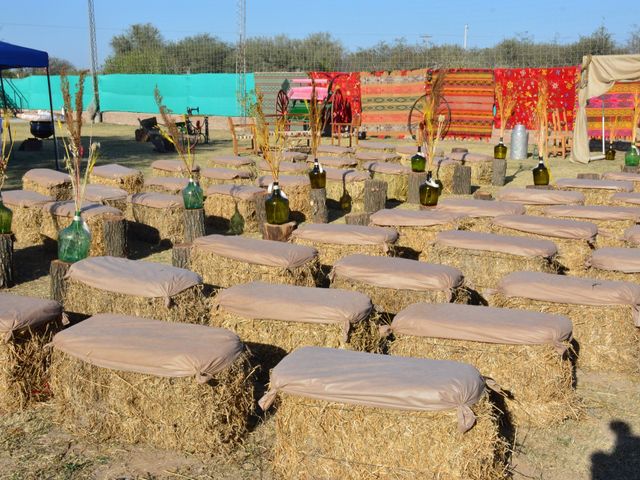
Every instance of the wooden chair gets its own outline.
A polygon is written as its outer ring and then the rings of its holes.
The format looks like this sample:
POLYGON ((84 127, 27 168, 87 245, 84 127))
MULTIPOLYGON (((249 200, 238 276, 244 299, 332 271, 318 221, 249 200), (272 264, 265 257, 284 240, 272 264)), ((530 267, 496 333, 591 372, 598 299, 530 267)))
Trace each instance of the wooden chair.
POLYGON ((331 122, 331 145, 334 145, 334 140, 337 140, 337 145, 341 146, 341 139, 345 137, 349 139, 349 146, 358 145, 358 138, 361 125, 361 118, 360 114, 354 114, 351 121, 347 123, 335 122, 331 122))
POLYGON ((552 129, 550 139, 551 144, 549 154, 564 157, 571 151, 572 145, 572 132, 569 131, 567 119, 565 110, 562 113, 562 120, 559 110, 555 109, 552 114, 552 129))
POLYGON ((244 152, 249 152, 253 154, 258 154, 255 139, 255 130, 253 120, 249 118, 244 118, 240 121, 234 121, 232 117, 227 117, 230 131, 232 138, 234 155, 238 156, 242 150, 244 152), (250 141, 250 147, 241 147, 239 141, 250 141))

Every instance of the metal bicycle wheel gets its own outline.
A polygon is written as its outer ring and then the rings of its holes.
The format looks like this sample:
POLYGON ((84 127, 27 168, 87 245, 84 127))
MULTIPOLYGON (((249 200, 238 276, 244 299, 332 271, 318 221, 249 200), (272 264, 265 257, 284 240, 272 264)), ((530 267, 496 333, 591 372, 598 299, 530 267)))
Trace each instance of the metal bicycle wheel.
MULTIPOLYGON (((419 124, 424 121, 424 102, 428 99, 428 95, 426 94, 417 99, 412 106, 408 118, 407 127, 412 138, 416 139, 419 128, 419 124)), ((440 115, 444 115, 445 119, 442 136, 442 138, 446 138, 451 122, 451 109, 446 99, 442 98, 436 110, 436 117, 440 115)))

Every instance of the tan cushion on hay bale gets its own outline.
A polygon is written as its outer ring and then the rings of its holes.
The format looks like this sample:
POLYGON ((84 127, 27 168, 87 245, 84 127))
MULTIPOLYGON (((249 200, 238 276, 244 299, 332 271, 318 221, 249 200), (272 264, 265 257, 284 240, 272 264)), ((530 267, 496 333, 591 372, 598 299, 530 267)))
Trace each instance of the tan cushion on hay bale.
POLYGON ((501 215, 521 215, 525 213, 525 209, 521 204, 505 202, 469 199, 450 198, 439 201, 435 211, 449 212, 474 218, 485 217, 493 217, 501 215))
POLYGON ((230 366, 243 350, 243 345, 236 334, 224 329, 183 323, 175 323, 130 316, 110 314, 98 314, 56 334, 51 342, 54 348, 90 364, 104 368, 150 375, 175 378, 194 376, 200 384, 209 380, 217 373, 230 366))
MULTIPOLYGON (((310 186, 310 181, 308 176, 280 175, 279 178, 279 185, 284 189, 289 186, 295 187, 298 186, 310 186)), ((261 187, 268 187, 273 181, 272 175, 266 175, 264 176, 260 176, 257 180, 257 185, 261 187)))
POLYGON ((251 172, 243 170, 239 170, 228 168, 217 167, 215 168, 206 168, 201 171, 201 177, 206 178, 218 180, 248 179, 251 179, 252 175, 251 172))
POLYGON ((355 154, 356 159, 362 162, 379 162, 383 163, 388 162, 392 162, 398 159, 398 154, 394 153, 371 151, 362 151, 355 154))
MULTIPOLYGON (((85 202, 82 206, 81 211, 81 217, 86 220, 88 220, 96 216, 108 214, 116 215, 120 215, 123 213, 116 208, 96 203, 85 202)), ((68 201, 54 202, 46 204, 42 207, 45 212, 60 217, 72 218, 75 214, 76 209, 75 202, 71 200, 68 201)))
POLYGON ((624 233, 624 239, 628 242, 634 244, 640 244, 640 226, 634 226, 627 229, 624 233))
POLYGON ((640 217, 640 212, 637 208, 625 207, 605 206, 601 205, 585 206, 578 205, 574 206, 562 206, 558 205, 549 207, 544 210, 545 215, 563 217, 567 217, 582 218, 596 220, 630 220, 637 221, 640 217))
POLYGON ((593 189, 602 189, 626 192, 630 192, 634 190, 633 182, 623 181, 584 179, 567 179, 565 178, 556 180, 556 188, 570 188, 593 189))
POLYGON ((343 181, 343 179, 346 183, 357 182, 363 182, 372 178, 369 173, 349 169, 325 168, 326 175, 327 181, 343 181))
POLYGON ((470 152, 451 152, 447 154, 447 158, 457 161, 465 163, 488 162, 493 162, 494 157, 490 155, 470 152))
MULTIPOLYGON (((185 169, 184 163, 180 160, 157 160, 151 163, 152 169, 160 170, 175 173, 182 173, 185 169)), ((200 168, 198 165, 194 165, 192 171, 192 172, 196 172, 200 170, 200 168)))
POLYGON ((191 287, 202 283, 200 276, 188 270, 153 262, 146 262, 106 256, 104 257, 91 257, 72 264, 67 274, 67 278, 97 289, 128 295, 151 298, 163 298, 168 299, 191 287))
MULTIPOLYGON (((321 156, 317 158, 319 162, 323 167, 327 166, 340 169, 344 168, 355 167, 357 166, 358 162, 352 158, 348 157, 330 156, 321 156)), ((307 160, 308 163, 312 163, 313 160, 310 156, 307 160)))
MULTIPOLYGON (((296 174, 304 174, 308 172, 310 168, 306 162, 301 161, 296 163, 289 161, 281 161, 279 171, 284 172, 296 174)), ((269 165, 265 160, 258 161, 258 169, 261 171, 271 171, 271 167, 269 165)))
POLYGON ((49 196, 43 195, 37 192, 26 190, 11 190, 2 192, 2 199, 3 203, 9 206, 26 207, 37 207, 54 201, 55 199, 49 196))
POLYGON ((585 201, 585 197, 582 192, 572 191, 546 190, 519 188, 509 188, 500 190, 496 194, 496 199, 502 201, 518 203, 528 205, 583 205, 585 201))
POLYGON ((630 248, 625 248, 605 247, 594 251, 589 262, 591 267, 604 270, 615 271, 626 273, 640 273, 640 249, 630 248))
POLYGON ((580 239, 594 242, 598 231, 597 225, 589 222, 576 221, 525 215, 505 215, 493 218, 491 223, 494 225, 529 233, 552 237, 571 239, 580 239))
POLYGON ((636 173, 628 172, 607 172, 602 175, 603 180, 623 181, 636 182, 640 182, 640 174, 636 173))
POLYGON ((242 200, 252 200, 256 194, 263 194, 265 189, 248 185, 220 184, 209 186, 206 191, 206 196, 219 194, 220 195, 227 195, 242 200))
POLYGON ((158 187, 164 189, 168 191, 177 192, 182 190, 188 185, 189 179, 182 177, 150 177, 145 179, 144 183, 145 187, 158 187))
POLYGON ((635 311, 633 315, 636 326, 640 326, 640 318, 638 314, 638 310, 640 303, 640 285, 630 282, 599 280, 535 272, 515 272, 504 277, 499 283, 498 292, 507 297, 519 297, 546 302, 596 306, 609 305, 631 305, 635 311))
POLYGON ((436 237, 435 244, 449 247, 496 252, 527 257, 539 256, 549 258, 557 254, 557 247, 552 241, 527 238, 459 230, 439 232, 436 237))
POLYGON ((295 151, 285 151, 282 157, 284 161, 295 162, 303 162, 307 159, 308 155, 304 153, 295 151))
POLYGON ((226 166, 241 167, 239 168, 252 166, 255 164, 255 160, 250 157, 237 156, 231 155, 226 156, 217 156, 209 159, 209 163, 216 165, 226 166))
POLYGON ((384 226, 413 227, 425 227, 453 223, 465 216, 452 213, 431 210, 423 210, 419 211, 399 209, 383 209, 371 215, 370 221, 371 225, 384 226))
POLYGON ((247 263, 284 268, 297 268, 314 259, 318 255, 317 249, 305 246, 296 245, 275 241, 236 236, 208 235, 194 240, 193 248, 247 263))
POLYGON ((91 173, 94 176, 105 178, 114 179, 140 174, 140 170, 134 169, 117 164, 109 164, 95 167, 91 173))
MULTIPOLYGON (((416 154, 418 150, 418 146, 414 144, 409 145, 399 145, 395 147, 395 150, 398 154, 408 156, 412 156, 416 154)), ((437 149, 435 153, 435 157, 440 157, 444 156, 444 149, 437 149)))
POLYGON ((279 392, 321 400, 379 408, 418 411, 433 411, 457 409, 459 427, 462 432, 469 430, 475 422, 475 416, 470 407, 482 398, 485 388, 484 379, 472 365, 452 361, 419 359, 317 347, 303 347, 286 356, 271 372, 269 390, 259 402, 262 409, 268 409, 279 392))
POLYGON ((347 147, 332 145, 319 145, 318 148, 318 153, 325 153, 337 155, 346 155, 354 153, 355 149, 351 147, 347 147))
POLYGON ((381 257, 355 254, 344 257, 335 264, 331 274, 332 277, 339 276, 384 288, 423 291, 421 290, 450 290, 463 285, 463 273, 456 268, 401 258, 381 257))
POLYGON ((368 162, 363 165, 364 169, 374 173, 390 174, 403 175, 408 175, 411 171, 410 167, 395 163, 373 162, 368 162))
POLYGON ((395 230, 390 228, 374 227, 340 224, 307 224, 300 227, 293 232, 293 237, 299 239, 315 242, 334 244, 351 245, 387 245, 395 243, 398 238, 398 234, 395 230))
POLYGON ((139 193, 128 196, 128 202, 135 205, 139 205, 152 208, 167 208, 184 207, 184 202, 181 195, 175 195, 160 193, 139 193))
POLYGON ((562 354, 566 349, 566 342, 572 339, 573 322, 566 316, 511 309, 455 304, 416 303, 401 311, 394 317, 390 329, 395 333, 416 336, 473 341, 491 343, 532 345, 543 344, 551 344, 562 354))
POLYGON ((26 172, 23 177, 23 181, 28 180, 34 183, 47 187, 51 187, 71 183, 71 179, 69 175, 65 173, 50 169, 42 168, 32 169, 26 172))
POLYGON ((357 147, 359 148, 380 151, 384 151, 386 150, 391 151, 396 149, 396 145, 388 143, 381 142, 369 140, 363 140, 359 141, 357 147))
POLYGON ((102 203, 106 201, 120 200, 125 201, 128 195, 128 192, 120 188, 97 184, 91 184, 86 186, 85 195, 85 199, 90 202, 102 203))
POLYGON ((623 203, 627 203, 635 205, 640 205, 640 193, 615 193, 610 197, 613 202, 617 201, 623 203))
POLYGON ((21 330, 25 328, 35 328, 43 324, 58 320, 62 317, 62 307, 59 303, 55 301, 4 293, 0 293, 0 335, 6 341, 10 339, 13 333, 21 330))

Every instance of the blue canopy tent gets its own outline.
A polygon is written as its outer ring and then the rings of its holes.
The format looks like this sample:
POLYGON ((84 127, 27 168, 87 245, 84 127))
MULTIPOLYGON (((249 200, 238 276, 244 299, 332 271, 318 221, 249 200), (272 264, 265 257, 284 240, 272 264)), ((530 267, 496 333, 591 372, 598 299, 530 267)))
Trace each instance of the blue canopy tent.
POLYGON ((57 141, 55 130, 55 124, 53 112, 50 77, 49 72, 49 57, 47 52, 15 45, 0 41, 0 87, 3 98, 3 105, 6 105, 6 97, 2 75, 2 71, 6 69, 19 68, 46 68, 51 119, 53 127, 53 134, 55 161, 56 169, 59 169, 57 141))

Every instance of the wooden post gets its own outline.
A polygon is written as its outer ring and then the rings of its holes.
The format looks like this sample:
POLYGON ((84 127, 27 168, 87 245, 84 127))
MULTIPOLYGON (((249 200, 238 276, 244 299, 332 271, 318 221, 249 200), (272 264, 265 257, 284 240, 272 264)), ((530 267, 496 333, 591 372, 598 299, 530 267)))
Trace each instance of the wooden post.
POLYGON ((345 215, 345 220, 346 224, 351 225, 360 225, 369 226, 370 218, 371 213, 350 213, 345 215))
POLYGON ((179 268, 190 269, 190 256, 192 245, 189 243, 181 243, 173 246, 172 251, 172 265, 179 268))
POLYGON ((555 190, 555 186, 551 185, 526 185, 526 188, 529 189, 552 190, 555 190))
POLYGON ((368 213, 374 213, 385 208, 387 193, 387 183, 383 181, 370 179, 372 180, 365 180, 364 193, 364 210, 368 213))
POLYGON ((268 194, 266 190, 262 193, 257 193, 254 197, 256 216, 256 220, 258 227, 258 232, 263 233, 264 229, 263 227, 266 222, 266 214, 265 201, 268 194))
POLYGON ((578 173, 577 176, 578 179, 589 179, 600 180, 601 178, 600 174, 596 173, 578 173))
POLYGON ((312 223, 328 223, 328 211, 326 203, 326 191, 325 187, 320 189, 312 189, 310 192, 310 200, 312 215, 309 221, 312 223))
POLYGON ((0 234, 0 289, 5 288, 11 288, 14 284, 14 276, 13 253, 14 245, 13 234, 9 233, 10 234, 0 234))
POLYGON ((64 304, 66 289, 66 284, 65 277, 71 265, 70 263, 64 262, 57 259, 51 262, 50 267, 50 298, 62 304, 64 304))
POLYGON ((295 221, 292 221, 281 225, 277 225, 266 223, 263 224, 263 230, 262 234, 264 240, 272 240, 286 242, 289 238, 293 231, 297 225, 295 221))
POLYGON ((204 209, 200 208, 201 209, 184 209, 184 243, 190 243, 197 238, 205 235, 204 209))
POLYGON ((507 166, 507 159, 494 159, 492 165, 492 186, 501 186, 505 185, 506 172, 507 166))
POLYGON ((408 178, 408 194, 407 201, 408 203, 419 204, 420 200, 419 190, 420 186, 425 180, 427 176, 427 172, 410 172, 408 178))
POLYGON ((471 195, 471 178, 472 170, 470 166, 464 165, 456 165, 454 169, 452 191, 453 194, 464 195, 471 195))
POLYGON ((127 254, 127 222, 123 215, 106 215, 104 219, 103 230, 103 234, 105 249, 105 255, 110 256, 126 258, 127 254))

